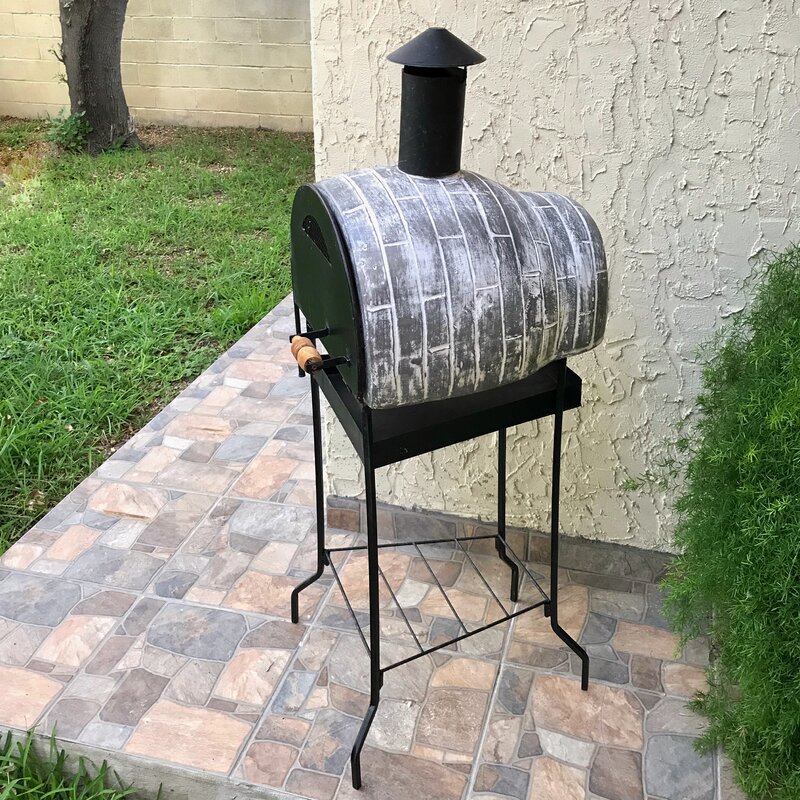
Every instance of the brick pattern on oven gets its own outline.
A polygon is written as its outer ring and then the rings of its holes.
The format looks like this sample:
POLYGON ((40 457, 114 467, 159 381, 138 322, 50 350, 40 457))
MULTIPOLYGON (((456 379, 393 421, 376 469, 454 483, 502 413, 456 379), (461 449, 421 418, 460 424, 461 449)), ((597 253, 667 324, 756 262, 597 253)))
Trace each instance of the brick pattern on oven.
POLYGON ((354 171, 316 184, 339 220, 352 260, 362 306, 368 384, 366 402, 374 408, 431 401, 496 387, 522 379, 551 361, 596 347, 604 333, 607 303, 607 270, 601 237, 591 217, 575 202, 560 194, 516 192, 466 170, 440 180, 409 175, 392 166, 354 171))

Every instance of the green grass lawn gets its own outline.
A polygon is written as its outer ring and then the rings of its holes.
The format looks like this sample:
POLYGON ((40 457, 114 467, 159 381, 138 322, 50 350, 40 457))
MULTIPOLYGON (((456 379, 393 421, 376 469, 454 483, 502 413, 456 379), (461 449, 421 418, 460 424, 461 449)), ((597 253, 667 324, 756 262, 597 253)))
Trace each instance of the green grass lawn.
POLYGON ((95 468, 113 450, 289 292, 288 223, 294 189, 312 175, 311 138, 248 130, 144 129, 143 138, 156 144, 144 151, 120 151, 97 157, 40 155, 42 131, 36 123, 0 121, 0 176, 7 184, 0 189, 0 553, 95 468))
POLYGON ((133 794, 134 790, 119 785, 105 764, 96 768, 82 759, 70 758, 51 741, 49 752, 45 755, 34 748, 32 734, 22 738, 13 738, 9 733, 4 740, 0 740, 0 800, 123 800, 133 794))

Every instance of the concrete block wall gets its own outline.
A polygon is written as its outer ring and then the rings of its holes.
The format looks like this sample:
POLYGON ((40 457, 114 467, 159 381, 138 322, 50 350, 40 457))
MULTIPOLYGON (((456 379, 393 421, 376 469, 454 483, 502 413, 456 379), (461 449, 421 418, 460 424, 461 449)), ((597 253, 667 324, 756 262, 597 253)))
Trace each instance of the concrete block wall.
MULTIPOLYGON (((123 38, 122 73, 128 103, 138 122, 208 126, 256 126, 289 131, 310 131, 312 126, 309 0, 130 0, 123 38)), ((53 54, 61 39, 57 0, 0 0, 0 114, 21 117, 54 116, 69 104, 62 66, 53 54)))

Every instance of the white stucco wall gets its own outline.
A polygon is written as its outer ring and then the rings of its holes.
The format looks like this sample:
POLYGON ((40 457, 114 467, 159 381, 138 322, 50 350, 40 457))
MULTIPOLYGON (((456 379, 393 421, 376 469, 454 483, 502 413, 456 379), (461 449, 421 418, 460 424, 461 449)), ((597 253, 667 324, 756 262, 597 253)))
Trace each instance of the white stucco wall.
MULTIPOLYGON (((396 159, 401 69, 383 57, 429 25, 444 25, 486 55, 488 62, 469 71, 463 165, 515 187, 564 192, 576 198, 592 213, 604 235, 610 268, 610 316, 605 344, 570 363, 584 378, 584 408, 567 416, 562 514, 564 532, 662 549, 668 548, 671 520, 668 498, 661 489, 625 492, 622 482, 653 467, 679 421, 690 414, 699 379, 694 353, 723 319, 743 307, 743 284, 760 254, 799 239, 797 189, 800 172, 800 104, 797 80, 800 43, 800 6, 787 0, 585 0, 568 4, 557 0, 371 0, 312 0, 312 64, 318 177, 396 159)), ((494 518, 494 436, 381 470, 378 495, 389 502, 494 518)), ((513 431, 509 441, 509 519, 516 523, 541 526, 546 523, 550 424, 530 424, 513 431)), ((328 476, 330 493, 353 496, 359 494, 358 463, 336 422, 328 420, 328 476)))

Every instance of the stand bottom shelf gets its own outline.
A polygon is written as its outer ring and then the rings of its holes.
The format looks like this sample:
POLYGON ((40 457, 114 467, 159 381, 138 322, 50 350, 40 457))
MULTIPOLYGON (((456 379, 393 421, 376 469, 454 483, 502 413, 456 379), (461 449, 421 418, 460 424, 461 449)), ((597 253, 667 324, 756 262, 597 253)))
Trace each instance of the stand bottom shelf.
MULTIPOLYGON (((550 600, 533 574, 513 550, 506 540, 498 534, 483 535, 384 543, 377 544, 378 550, 412 548, 425 565, 432 580, 432 585, 437 588, 463 633, 430 647, 423 646, 395 592, 382 569, 378 566, 378 573, 419 651, 408 657, 380 668, 381 674, 422 657, 451 646, 468 638, 509 621, 542 606, 546 617, 550 615, 550 600), (422 550, 423 546, 451 544, 464 555, 493 600, 502 611, 502 615, 488 623, 472 629, 468 628, 422 550), (516 596, 518 592, 518 569, 522 571, 522 586, 527 578, 539 598, 535 602, 523 604, 511 599, 511 609, 503 602, 480 570, 464 543, 491 540, 506 563, 511 562, 511 595, 516 596)), ((333 561, 332 554, 367 551, 367 544, 343 547, 325 548, 325 557, 366 651, 370 655, 370 647, 365 634, 343 584, 340 574, 333 561)))

